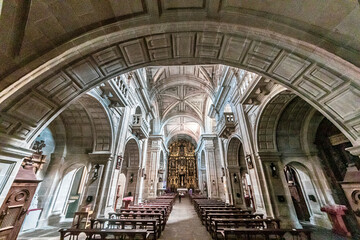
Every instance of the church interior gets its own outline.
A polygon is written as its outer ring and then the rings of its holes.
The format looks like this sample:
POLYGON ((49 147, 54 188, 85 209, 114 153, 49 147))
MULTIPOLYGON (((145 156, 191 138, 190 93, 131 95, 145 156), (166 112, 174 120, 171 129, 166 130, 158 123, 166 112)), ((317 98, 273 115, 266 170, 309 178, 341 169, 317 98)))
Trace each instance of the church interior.
POLYGON ((186 240, 199 239, 360 239, 360 0, 290 0, 8 0, 0 1, 0 240, 150 239, 186 240))

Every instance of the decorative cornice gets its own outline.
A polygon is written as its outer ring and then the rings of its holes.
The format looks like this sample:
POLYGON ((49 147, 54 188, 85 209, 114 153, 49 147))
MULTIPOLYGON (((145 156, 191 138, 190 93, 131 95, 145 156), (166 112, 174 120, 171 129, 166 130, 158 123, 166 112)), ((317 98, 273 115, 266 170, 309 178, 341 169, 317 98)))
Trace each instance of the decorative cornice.
POLYGON ((0 144, 0 155, 4 155, 9 157, 22 158, 27 157, 32 155, 35 151, 28 149, 19 147, 6 144, 0 144))

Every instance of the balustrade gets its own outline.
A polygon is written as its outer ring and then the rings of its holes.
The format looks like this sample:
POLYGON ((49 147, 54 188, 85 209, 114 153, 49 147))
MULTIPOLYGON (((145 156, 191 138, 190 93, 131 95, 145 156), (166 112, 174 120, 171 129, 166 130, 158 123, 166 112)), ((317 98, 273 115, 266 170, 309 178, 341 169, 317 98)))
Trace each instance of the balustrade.
POLYGON ((132 133, 140 139, 147 138, 149 135, 149 130, 150 128, 148 122, 143 118, 141 114, 134 114, 133 117, 131 125, 132 133))
POLYGON ((224 112, 223 116, 221 117, 219 123, 218 121, 217 129, 219 137, 224 138, 228 138, 235 130, 235 119, 233 113, 228 112, 224 112))

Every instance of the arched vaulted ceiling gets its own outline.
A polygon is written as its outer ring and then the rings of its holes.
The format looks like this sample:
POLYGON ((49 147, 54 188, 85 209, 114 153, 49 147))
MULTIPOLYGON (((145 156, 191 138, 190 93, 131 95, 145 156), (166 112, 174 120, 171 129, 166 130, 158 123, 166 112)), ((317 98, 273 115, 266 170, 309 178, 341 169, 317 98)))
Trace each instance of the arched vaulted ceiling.
POLYGON ((325 2, 311 0, 297 1, 230 1, 210 0, 180 1, 163 0, 157 1, 143 0, 65 1, 24 1, 8 0, 1 4, 0 31, 1 50, 0 55, 0 131, 6 142, 12 141, 22 146, 28 145, 41 128, 57 116, 81 94, 114 76, 142 67, 164 65, 224 64, 248 70, 269 78, 288 87, 331 120, 354 143, 360 143, 360 127, 358 103, 360 99, 359 80, 360 52, 359 29, 360 21, 359 2, 330 0, 325 2))
POLYGON ((146 71, 149 82, 150 92, 151 97, 158 107, 158 114, 161 120, 162 128, 165 135, 170 138, 181 133, 186 134, 198 140, 201 133, 204 127, 204 121, 207 114, 207 102, 214 97, 215 91, 219 78, 221 65, 198 65, 196 66, 177 66, 155 67, 147 67, 146 71))

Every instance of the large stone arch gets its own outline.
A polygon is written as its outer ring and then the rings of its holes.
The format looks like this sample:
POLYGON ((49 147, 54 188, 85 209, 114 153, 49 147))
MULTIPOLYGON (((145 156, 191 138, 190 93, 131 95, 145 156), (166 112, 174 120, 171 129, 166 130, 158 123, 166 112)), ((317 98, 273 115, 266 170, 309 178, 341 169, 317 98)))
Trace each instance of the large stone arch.
POLYGON ((277 152, 276 137, 276 131, 279 118, 281 114, 288 104, 295 96, 294 94, 288 91, 282 91, 270 99, 259 114, 258 120, 256 125, 257 127, 255 133, 256 147, 259 152, 277 152))
POLYGON ((94 97, 90 95, 86 94, 81 97, 78 101, 82 104, 89 115, 92 121, 94 131, 94 135, 95 143, 93 148, 93 152, 111 152, 113 146, 112 141, 114 132, 112 131, 113 127, 111 119, 108 113, 102 104, 94 97))
POLYGON ((302 142, 301 130, 302 130, 305 120, 309 113, 313 108, 306 102, 297 96, 296 98, 292 99, 283 112, 282 112, 277 125, 276 134, 276 139, 278 151, 285 153, 294 153, 292 152, 302 153, 304 150, 304 145, 302 142))
MULTIPOLYGON (((16 138, 22 141, 29 141, 39 128, 55 117, 72 101, 101 82, 120 74, 142 67, 152 65, 193 64, 205 64, 220 63, 249 70, 283 84, 303 98, 335 124, 354 144, 359 142, 360 132, 357 102, 360 102, 359 77, 359 68, 335 55, 309 42, 302 41, 270 31, 243 26, 209 21, 205 22, 182 22, 157 24, 132 27, 123 30, 100 34, 95 38, 93 34, 98 31, 83 35, 88 39, 92 36, 92 41, 86 42, 82 39, 77 39, 78 43, 66 44, 4 78, 5 87, 0 94, 1 118, 1 131, 8 137, 16 138), (29 111, 33 105, 37 106, 36 111, 29 111), (184 45, 193 47, 186 49, 184 45)), ((358 53, 350 52, 346 60, 354 62, 358 53)), ((115 23, 112 27, 119 26, 115 23)))

